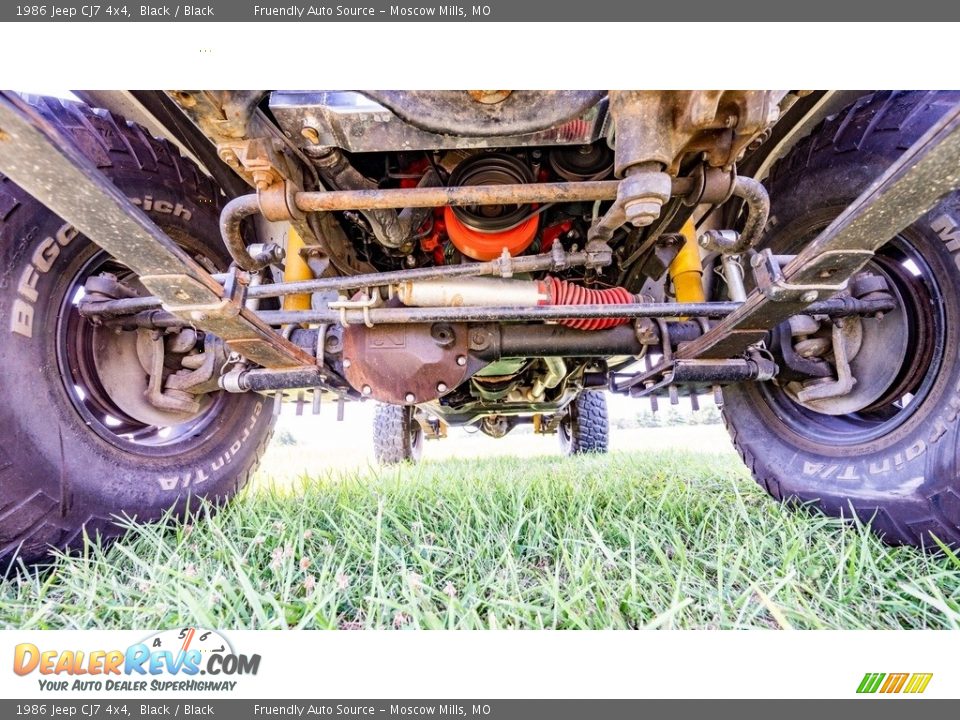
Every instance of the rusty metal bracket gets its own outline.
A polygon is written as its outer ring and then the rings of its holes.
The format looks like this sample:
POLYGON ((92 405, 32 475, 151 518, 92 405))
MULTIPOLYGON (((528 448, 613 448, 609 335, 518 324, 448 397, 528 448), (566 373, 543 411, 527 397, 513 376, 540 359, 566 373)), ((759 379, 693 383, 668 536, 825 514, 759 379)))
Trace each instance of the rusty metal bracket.
MULTIPOLYGON (((757 287, 767 298, 774 302, 813 302, 823 294, 828 296, 846 290, 849 280, 845 278, 841 282, 831 283, 791 283, 786 280, 777 258, 770 249, 765 249, 754 256, 751 262, 757 287)), ((861 266, 873 256, 873 251, 852 249, 841 251, 826 251, 824 255, 833 255, 839 263, 861 266)))
POLYGON ((314 363, 310 355, 281 337, 251 311, 235 307, 224 295, 224 288, 197 262, 164 233, 84 156, 60 130, 42 117, 37 110, 12 93, 2 93, 0 97, 0 170, 36 198, 121 262, 136 272, 147 289, 159 298, 164 308, 199 328, 219 336, 232 348, 254 362, 266 367, 285 368, 314 363))
POLYGON ((222 158, 239 172, 249 177, 256 190, 263 191, 275 184, 284 182, 283 165, 272 138, 266 137, 255 137, 250 139, 238 140, 221 144, 218 150, 222 158), (236 157, 236 163, 231 162, 236 157))
POLYGON ((177 274, 140 276, 140 280, 149 290, 156 286, 163 290, 173 287, 178 288, 179 294, 175 293, 176 301, 164 300, 163 308, 178 316, 201 324, 213 315, 222 318, 234 317, 238 315, 246 300, 246 290, 249 278, 236 268, 227 274, 221 296, 212 298, 206 294, 189 292, 194 286, 184 281, 183 276, 177 274))
POLYGON ((309 163, 296 148, 264 114, 258 107, 265 91, 195 90, 172 90, 165 93, 194 124, 216 147, 220 159, 252 186, 260 191, 286 178, 293 178, 299 185, 302 173, 309 163))

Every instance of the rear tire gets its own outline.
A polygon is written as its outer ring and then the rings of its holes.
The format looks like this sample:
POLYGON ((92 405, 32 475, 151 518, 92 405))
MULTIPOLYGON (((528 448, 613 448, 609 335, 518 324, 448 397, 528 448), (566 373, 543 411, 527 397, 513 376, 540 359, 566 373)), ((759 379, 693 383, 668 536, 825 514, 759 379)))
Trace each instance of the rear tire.
MULTIPOLYGON (((956 349, 960 343, 960 194, 954 193, 880 250, 870 267, 885 270, 901 294, 909 335, 906 353, 879 351, 874 364, 894 378, 882 400, 845 415, 825 415, 796 404, 777 382, 747 384, 724 389, 724 418, 734 443, 759 484, 775 499, 806 502, 830 515, 860 518, 888 543, 935 546, 935 539, 953 546, 960 544, 960 465, 958 459, 960 400, 960 362, 956 349)), ((883 92, 870 95, 821 125, 775 166, 767 183, 773 205, 763 245, 786 254, 807 243, 959 98, 960 93, 883 92)))
MULTIPOLYGON (((258 395, 211 394, 206 409, 188 423, 153 424, 134 420, 110 404, 110 394, 93 378, 89 387, 78 379, 81 368, 95 367, 96 341, 90 340, 92 326, 80 318, 75 306, 84 276, 125 269, 7 178, 0 177, 0 332, 0 403, 0 564, 5 566, 16 557, 28 563, 45 559, 51 547, 73 549, 83 544, 83 533, 105 539, 119 535, 118 517, 151 522, 170 509, 181 514, 201 498, 220 502, 231 497, 249 478, 272 433, 273 418, 258 395)), ((36 106, 49 121, 60 126, 113 183, 138 204, 168 234, 211 269, 225 268, 230 263, 218 233, 220 194, 217 188, 170 144, 152 138, 146 131, 106 112, 52 99, 37 99, 36 106)))
POLYGON ((374 422, 374 442, 375 458, 379 464, 386 465, 418 461, 421 457, 424 433, 420 425, 414 417, 414 408, 409 406, 378 404, 375 411, 374 422))
POLYGON ((602 392, 584 391, 568 407, 558 429, 558 433, 562 450, 568 455, 591 453, 606 453, 608 449, 609 427, 606 397, 602 392))

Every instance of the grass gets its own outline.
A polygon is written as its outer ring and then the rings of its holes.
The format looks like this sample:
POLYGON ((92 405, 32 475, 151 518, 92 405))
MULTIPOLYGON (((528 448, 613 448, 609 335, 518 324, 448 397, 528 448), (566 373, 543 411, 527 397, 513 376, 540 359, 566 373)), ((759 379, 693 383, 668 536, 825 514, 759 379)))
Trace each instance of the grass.
POLYGON ((300 487, 251 490, 212 518, 205 510, 186 522, 131 526, 125 537, 106 549, 91 541, 81 556, 58 558, 51 566, 6 579, 0 586, 0 625, 13 628, 106 628, 200 626, 225 628, 955 628, 960 626, 960 561, 949 552, 935 556, 883 545, 864 528, 806 512, 789 511, 768 500, 734 459, 676 452, 614 453, 606 457, 497 459, 462 463, 446 461, 374 472, 345 472, 301 480, 300 487))

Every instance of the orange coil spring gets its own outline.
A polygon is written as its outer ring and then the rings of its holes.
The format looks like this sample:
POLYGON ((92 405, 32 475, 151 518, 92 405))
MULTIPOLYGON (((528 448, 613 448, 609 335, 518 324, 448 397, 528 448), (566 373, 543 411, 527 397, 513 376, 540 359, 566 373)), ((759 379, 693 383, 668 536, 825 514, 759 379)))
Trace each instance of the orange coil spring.
MULTIPOLYGON (((618 287, 603 289, 591 289, 551 277, 546 277, 544 282, 549 293, 550 305, 598 305, 631 304, 635 302, 635 297, 624 288, 618 287)), ((559 320, 561 324, 581 330, 597 330, 609 328, 630 322, 630 318, 597 318, 589 319, 581 318, 559 320)))

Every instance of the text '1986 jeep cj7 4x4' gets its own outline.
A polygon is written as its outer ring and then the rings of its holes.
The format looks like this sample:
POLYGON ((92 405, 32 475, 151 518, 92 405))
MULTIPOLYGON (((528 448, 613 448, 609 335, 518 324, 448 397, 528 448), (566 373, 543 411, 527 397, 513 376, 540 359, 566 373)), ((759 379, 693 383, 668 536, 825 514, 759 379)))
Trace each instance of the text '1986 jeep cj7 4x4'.
POLYGON ((826 513, 864 518, 890 543, 960 543, 960 472, 958 455, 960 292, 960 92, 692 91, 144 91, 78 92, 84 104, 5 93, 0 99, 0 395, 7 399, 0 420, 0 557, 37 561, 54 547, 76 547, 86 533, 115 536, 117 516, 149 520, 200 498, 225 501, 244 484, 271 435, 274 403, 290 393, 315 402, 377 400, 376 451, 384 463, 415 458, 421 439, 463 424, 499 437, 521 422, 560 436, 571 453, 606 449, 605 391, 644 399, 716 396, 736 447, 760 484, 776 499, 809 502, 826 513))

